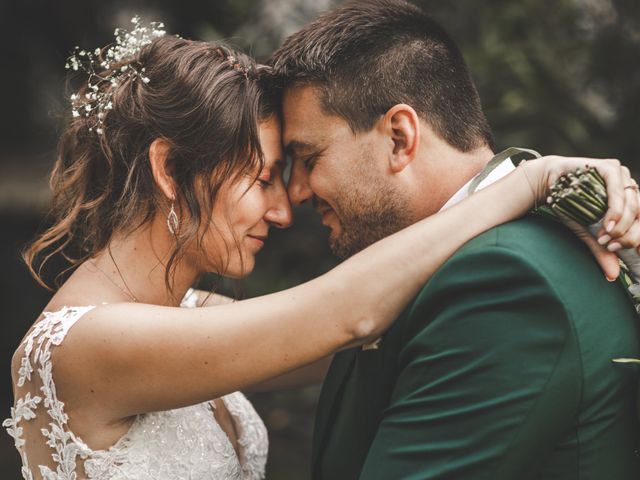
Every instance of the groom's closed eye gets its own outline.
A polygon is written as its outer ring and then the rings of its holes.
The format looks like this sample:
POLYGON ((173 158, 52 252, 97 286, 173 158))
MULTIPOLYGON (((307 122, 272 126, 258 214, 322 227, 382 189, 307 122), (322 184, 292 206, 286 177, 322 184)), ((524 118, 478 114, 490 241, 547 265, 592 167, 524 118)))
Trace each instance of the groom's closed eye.
POLYGON ((306 156, 302 158, 302 161, 307 171, 307 172, 311 172, 316 164, 321 154, 320 152, 317 152, 306 156))

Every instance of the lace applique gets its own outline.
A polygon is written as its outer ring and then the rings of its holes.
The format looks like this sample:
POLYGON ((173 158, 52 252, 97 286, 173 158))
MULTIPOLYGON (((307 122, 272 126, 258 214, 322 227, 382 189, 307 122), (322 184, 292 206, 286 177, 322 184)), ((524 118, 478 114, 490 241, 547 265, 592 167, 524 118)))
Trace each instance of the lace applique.
POLYGON ((14 439, 15 445, 22 457, 22 473, 24 478, 30 480, 34 477, 30 470, 23 436, 24 430, 19 423, 36 419, 38 406, 44 401, 43 405, 51 421, 46 428, 41 428, 40 432, 46 439, 46 444, 56 452, 51 454, 56 466, 55 472, 45 465, 39 465, 40 474, 45 480, 74 479, 77 456, 86 456, 89 450, 87 446, 73 436, 66 428, 68 417, 63 410, 64 404, 57 399, 56 389, 52 377, 51 346, 60 344, 75 321, 94 307, 65 308, 55 313, 44 312, 44 318, 35 325, 24 341, 24 353, 18 373, 17 388, 24 387, 26 382, 31 382, 35 364, 37 370, 37 374, 41 382, 40 390, 43 396, 38 395, 34 392, 27 392, 23 398, 18 398, 15 405, 11 410, 11 416, 2 423, 14 439))
POLYGON ((46 480, 75 480, 85 477, 92 480, 181 480, 186 478, 248 480, 264 479, 268 445, 266 428, 248 400, 238 391, 222 398, 235 421, 239 434, 239 458, 226 434, 215 420, 211 404, 207 402, 179 409, 138 415, 125 435, 107 450, 92 450, 68 429, 68 417, 64 411, 64 403, 58 400, 52 374, 51 347, 60 345, 69 330, 79 318, 94 307, 64 308, 54 313, 45 312, 43 319, 36 323, 21 345, 23 349, 16 385, 16 401, 9 418, 3 422, 22 458, 22 477, 27 480, 42 478, 46 480), (38 466, 39 476, 35 476, 27 454, 26 439, 31 439, 41 434, 45 440, 40 447, 45 449, 32 456, 31 461, 38 466), (85 471, 78 470, 81 465, 85 471))
POLYGON ((243 394, 237 392, 226 396, 222 398, 231 415, 238 421, 240 429, 240 435, 238 439, 242 464, 242 468, 243 478, 264 478, 266 459, 268 452, 268 439, 266 427, 250 403, 243 394))

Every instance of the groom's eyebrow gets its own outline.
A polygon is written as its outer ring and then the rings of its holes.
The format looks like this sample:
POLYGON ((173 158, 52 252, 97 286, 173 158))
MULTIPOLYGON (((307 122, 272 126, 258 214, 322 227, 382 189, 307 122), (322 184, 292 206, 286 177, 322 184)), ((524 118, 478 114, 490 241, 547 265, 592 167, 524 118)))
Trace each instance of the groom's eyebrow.
POLYGON ((295 140, 292 140, 286 145, 285 150, 286 154, 294 158, 298 155, 305 151, 314 150, 316 146, 308 143, 295 140))

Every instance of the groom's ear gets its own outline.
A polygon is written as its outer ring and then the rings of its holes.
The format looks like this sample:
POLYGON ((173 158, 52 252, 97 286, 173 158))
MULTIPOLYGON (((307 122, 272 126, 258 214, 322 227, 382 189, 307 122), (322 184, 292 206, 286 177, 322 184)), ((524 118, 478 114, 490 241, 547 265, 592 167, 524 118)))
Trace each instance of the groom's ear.
POLYGON ((404 104, 397 104, 388 110, 382 119, 380 126, 391 141, 392 151, 389 160, 390 164, 390 168, 393 173, 399 173, 415 159, 418 151, 420 140, 419 117, 415 111, 411 106, 404 104))
POLYGON ((170 147, 168 140, 157 138, 151 144, 149 148, 149 160, 153 176, 156 184, 164 196, 171 201, 175 201, 176 195, 176 190, 173 178, 170 173, 168 162, 170 147))

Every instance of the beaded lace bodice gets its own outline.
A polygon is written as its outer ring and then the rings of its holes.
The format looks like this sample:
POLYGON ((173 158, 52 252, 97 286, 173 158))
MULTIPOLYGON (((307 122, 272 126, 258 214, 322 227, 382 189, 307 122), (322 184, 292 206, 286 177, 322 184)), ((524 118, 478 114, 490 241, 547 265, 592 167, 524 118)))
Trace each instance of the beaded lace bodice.
POLYGON ((63 401, 58 400, 52 372, 52 348, 60 345, 74 323, 93 307, 82 307, 67 307, 55 312, 46 312, 41 320, 37 322, 20 346, 22 357, 15 390, 16 399, 9 418, 3 422, 22 458, 22 474, 24 479, 71 480, 82 478, 106 480, 136 479, 141 480, 225 479, 248 480, 264 478, 268 444, 266 428, 248 400, 239 392, 226 395, 222 400, 233 418, 238 435, 239 455, 225 433, 215 420, 211 401, 179 409, 142 414, 136 417, 126 434, 107 450, 92 450, 69 429, 63 401))

